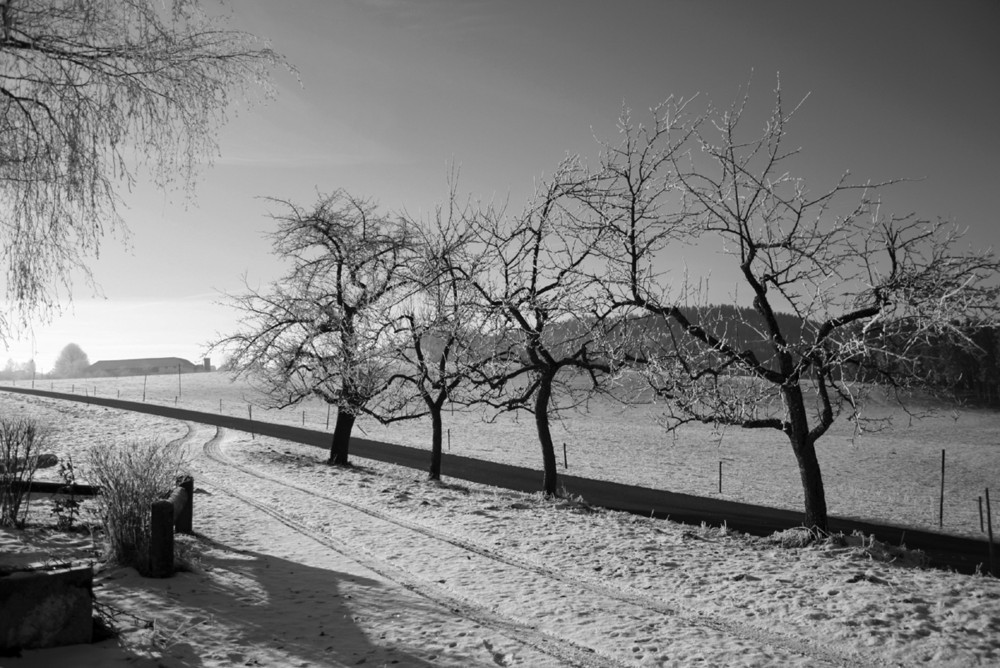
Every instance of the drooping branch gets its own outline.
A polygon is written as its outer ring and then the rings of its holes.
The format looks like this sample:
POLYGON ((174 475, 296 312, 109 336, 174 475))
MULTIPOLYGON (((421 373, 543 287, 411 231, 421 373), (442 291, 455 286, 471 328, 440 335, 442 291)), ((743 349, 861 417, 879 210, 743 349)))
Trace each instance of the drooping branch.
POLYGON ((201 11, 198 0, 172 0, 167 3, 142 0, 90 3, 61 0, 6 0, 3 9, 0 49, 5 64, 0 76, 0 195, 8 206, 1 231, 8 311, 0 315, 0 338, 33 315, 48 315, 72 290, 72 275, 79 271, 90 280, 86 262, 97 253, 106 233, 126 233, 118 212, 120 186, 130 187, 143 169, 158 183, 179 182, 190 188, 201 165, 210 161, 216 151, 214 132, 224 121, 234 95, 248 98, 254 89, 268 96, 270 68, 283 62, 280 56, 250 35, 233 31, 201 11))

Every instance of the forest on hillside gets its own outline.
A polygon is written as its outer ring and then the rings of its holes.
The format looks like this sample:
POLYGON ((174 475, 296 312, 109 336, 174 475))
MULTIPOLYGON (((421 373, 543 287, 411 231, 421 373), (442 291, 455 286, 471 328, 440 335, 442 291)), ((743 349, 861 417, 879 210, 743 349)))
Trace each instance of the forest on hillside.
MULTIPOLYGON (((967 345, 958 345, 953 336, 941 336, 935 341, 921 344, 916 356, 921 376, 930 380, 928 387, 940 393, 943 397, 978 406, 1000 407, 1000 329, 993 327, 957 326, 968 339, 967 345)), ((763 361, 773 360, 775 356, 774 346, 763 333, 765 329, 762 317, 753 308, 722 304, 701 309, 691 308, 685 309, 693 321, 698 314, 702 323, 718 337, 725 340, 736 349, 750 352, 763 361)), ((805 349, 819 328, 821 323, 810 323, 788 313, 777 313, 776 317, 782 332, 786 333, 789 345, 805 349)), ((874 348, 883 352, 901 349, 911 343, 905 336, 898 335, 892 340, 883 340, 874 348)), ((872 365, 859 358, 855 370, 858 379, 874 379, 867 376, 872 365)), ((868 334, 874 338, 880 336, 876 328, 868 334)), ((668 326, 676 330, 678 324, 671 322, 668 326)), ((660 327, 666 326, 660 318, 660 327)))

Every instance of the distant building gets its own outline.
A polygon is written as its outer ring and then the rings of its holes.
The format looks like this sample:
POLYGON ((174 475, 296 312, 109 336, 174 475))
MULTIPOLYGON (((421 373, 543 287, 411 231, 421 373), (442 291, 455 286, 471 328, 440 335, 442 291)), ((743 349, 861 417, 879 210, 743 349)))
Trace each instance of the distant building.
POLYGON ((101 360, 89 366, 82 374, 86 377, 109 377, 147 375, 190 373, 210 370, 207 359, 204 365, 200 366, 182 358, 172 357, 159 358, 132 359, 118 360, 101 360))

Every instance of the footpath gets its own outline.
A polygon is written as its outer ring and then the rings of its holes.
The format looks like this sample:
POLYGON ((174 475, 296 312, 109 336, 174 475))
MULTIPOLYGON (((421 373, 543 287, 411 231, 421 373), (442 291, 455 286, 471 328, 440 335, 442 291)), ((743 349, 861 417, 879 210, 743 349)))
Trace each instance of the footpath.
MULTIPOLYGON (((560 475, 561 486, 572 495, 578 495, 591 505, 686 523, 720 526, 724 523, 730 528, 753 535, 763 536, 802 525, 802 514, 794 511, 565 475, 560 475)), ((989 547, 986 541, 905 527, 830 516, 830 530, 848 534, 858 531, 891 545, 905 544, 908 548, 924 550, 933 566, 971 574, 981 565, 984 571, 988 568, 989 547)), ((99 397, 90 397, 28 388, 0 387, 4 391, 79 402, 205 424, 282 439, 326 449, 331 445, 332 433, 154 404, 99 397)), ((445 476, 530 493, 542 489, 541 471, 443 453, 441 474, 445 476)), ((417 469, 429 468, 429 452, 422 449, 352 437, 350 455, 417 469)))

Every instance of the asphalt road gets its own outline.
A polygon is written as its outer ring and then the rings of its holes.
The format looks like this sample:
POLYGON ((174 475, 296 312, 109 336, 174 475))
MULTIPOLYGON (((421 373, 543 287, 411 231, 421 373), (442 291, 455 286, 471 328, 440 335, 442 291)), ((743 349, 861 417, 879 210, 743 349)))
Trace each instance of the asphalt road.
MULTIPOLYGON (((730 528, 754 535, 766 536, 776 531, 801 526, 802 516, 799 512, 565 475, 560 475, 560 483, 569 493, 580 496, 592 505, 693 524, 726 525, 730 528)), ((987 541, 949 535, 899 526, 872 523, 848 518, 830 517, 830 529, 849 534, 856 530, 892 545, 905 543, 908 548, 924 550, 934 566, 973 574, 979 565, 985 571, 989 562, 989 547, 987 541)), ((0 387, 4 391, 75 401, 206 424, 288 440, 325 449, 330 448, 332 433, 153 404, 98 397, 91 397, 18 387, 0 387)), ((443 453, 441 475, 518 491, 535 492, 542 488, 542 473, 536 470, 443 453)), ((351 455, 417 469, 429 469, 429 450, 351 437, 351 455)))

